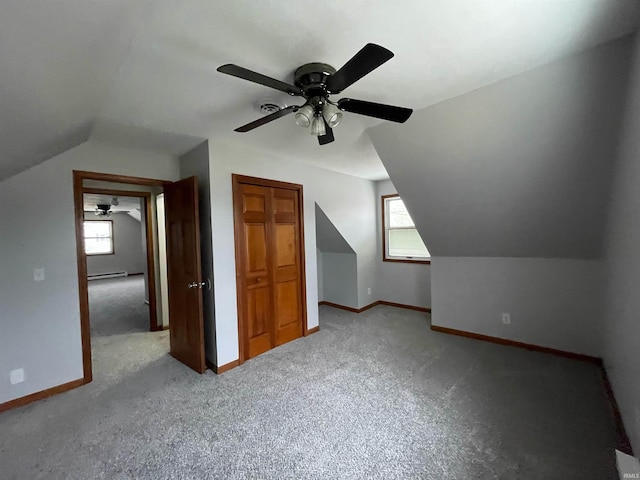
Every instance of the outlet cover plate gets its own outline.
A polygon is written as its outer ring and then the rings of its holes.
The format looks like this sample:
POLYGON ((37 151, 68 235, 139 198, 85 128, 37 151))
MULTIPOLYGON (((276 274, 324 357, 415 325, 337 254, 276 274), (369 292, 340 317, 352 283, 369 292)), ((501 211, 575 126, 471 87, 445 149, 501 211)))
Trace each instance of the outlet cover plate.
POLYGON ((17 369, 10 371, 10 383, 13 385, 24 382, 25 378, 24 373, 24 369, 20 368, 21 369, 17 369))

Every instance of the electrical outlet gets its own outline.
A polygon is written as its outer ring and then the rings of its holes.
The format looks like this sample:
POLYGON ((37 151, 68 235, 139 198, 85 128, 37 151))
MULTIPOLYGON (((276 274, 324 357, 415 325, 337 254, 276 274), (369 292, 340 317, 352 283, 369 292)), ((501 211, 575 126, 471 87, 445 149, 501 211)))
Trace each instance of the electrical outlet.
POLYGON ((508 313, 502 313, 502 323, 506 325, 510 325, 511 323, 510 314, 508 313))
POLYGON ((34 281, 44 281, 45 277, 45 271, 43 267, 39 267, 34 269, 33 273, 34 279, 34 281))
POLYGON ((13 385, 24 382, 25 379, 24 370, 23 368, 21 368, 10 371, 10 383, 13 385))
POLYGON ((371 295, 371 287, 368 287, 367 290, 367 294, 370 295, 371 295))

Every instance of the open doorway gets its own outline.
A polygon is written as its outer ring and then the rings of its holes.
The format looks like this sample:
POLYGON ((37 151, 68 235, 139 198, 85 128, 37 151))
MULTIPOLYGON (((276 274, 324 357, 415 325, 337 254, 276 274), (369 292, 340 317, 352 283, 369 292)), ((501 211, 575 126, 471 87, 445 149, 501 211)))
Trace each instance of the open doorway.
POLYGON ((187 229, 184 225, 197 225, 197 186, 195 176, 178 182, 87 172, 74 171, 74 193, 82 349, 83 354, 84 384, 93 380, 93 355, 106 366, 118 364, 123 370, 137 360, 131 358, 131 353, 144 353, 149 346, 155 355, 168 353, 200 373, 205 370, 201 287, 205 284, 198 269, 184 260, 189 258, 199 262, 199 230, 187 229), (144 265, 141 281, 131 277, 122 263, 108 265, 104 262, 94 262, 95 251, 113 255, 119 249, 116 229, 124 227, 113 222, 117 215, 124 215, 119 220, 138 215, 134 210, 136 200, 139 206, 140 222, 138 234, 146 261, 132 265, 144 265), (160 252, 166 245, 166 268, 160 268, 160 252), (111 222, 104 221, 99 228, 94 217, 110 217, 111 222), (93 335, 101 339, 94 344, 103 348, 92 350, 93 335), (120 201, 132 203, 120 213, 120 201), (119 334, 121 338, 117 345, 110 344, 119 334), (163 235, 164 222, 170 235, 163 235), (168 306, 166 300, 161 297, 162 290, 166 292, 168 306), (164 192, 164 198, 156 198, 164 192))
POLYGON ((101 189, 84 187, 83 192, 84 220, 84 247, 86 260, 92 337, 103 337, 137 332, 156 331, 160 329, 155 301, 152 297, 155 292, 148 287, 156 269, 153 253, 154 230, 151 226, 148 204, 151 200, 151 192, 101 189))
POLYGON ((160 269, 158 262, 167 256, 155 254, 165 253, 164 232, 164 211, 158 213, 156 199, 161 187, 130 185, 86 179, 83 183, 83 211, 84 258, 86 263, 89 316, 90 320, 91 351, 95 374, 103 380, 128 370, 128 365, 139 365, 147 359, 166 355, 169 351, 169 332, 163 331, 169 328, 166 313, 160 307, 163 302, 158 296, 156 272, 160 273, 160 284, 166 284, 166 269, 160 269))
POLYGON ((137 361, 132 355, 146 355, 149 349, 160 350, 157 355, 169 352, 169 333, 161 331, 168 328, 168 312, 161 311, 162 301, 159 294, 161 282, 166 284, 166 276, 160 283, 158 264, 160 251, 164 251, 164 243, 160 243, 158 232, 164 228, 164 215, 157 216, 156 198, 163 190, 162 182, 79 172, 81 179, 74 178, 76 194, 76 223, 81 226, 78 237, 79 275, 81 298, 86 297, 86 308, 81 308, 85 381, 93 379, 93 363, 96 368, 96 373, 104 377, 137 361), (82 218, 78 218, 78 194, 81 194, 82 218))

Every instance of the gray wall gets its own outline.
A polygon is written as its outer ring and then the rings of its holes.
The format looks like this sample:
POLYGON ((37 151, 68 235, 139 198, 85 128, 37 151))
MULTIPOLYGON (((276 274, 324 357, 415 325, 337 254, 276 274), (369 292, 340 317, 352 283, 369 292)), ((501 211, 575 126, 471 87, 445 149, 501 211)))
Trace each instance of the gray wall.
POLYGON ((15 176, 0 182, 0 201, 5 208, 0 210, 0 223, 3 232, 0 236, 0 339, 0 403, 21 397, 75 380, 83 377, 74 214, 72 170, 80 170, 173 180, 178 179, 178 165, 175 157, 127 149, 91 142, 87 142, 15 176), (17 368, 25 368, 25 382, 12 386, 9 382, 9 371, 17 368), (33 270, 38 267, 45 268, 45 281, 34 283, 33 270), (43 208, 42 198, 56 208, 43 208))
POLYGON ((416 112, 405 125, 386 123, 369 129, 369 134, 394 184, 405 201, 433 256, 599 258, 602 253, 602 243, 621 113, 625 98, 631 42, 628 37, 575 56, 564 59, 416 112))
POLYGON ((604 359, 626 429, 636 455, 640 450, 640 296, 637 291, 640 284, 640 265, 638 249, 640 245, 640 43, 637 37, 634 58, 634 71, 621 139, 620 153, 614 186, 614 192, 607 238, 605 262, 606 270, 607 294, 604 321, 604 359))
MULTIPOLYGON (((382 261, 383 253, 382 237, 383 231, 381 200, 381 196, 398 193, 393 184, 390 180, 376 182, 377 236, 378 247, 377 266, 377 289, 374 300, 382 300, 407 305, 431 308, 431 268, 429 264, 389 262, 382 261)), ((414 212, 409 212, 412 216, 414 212)))
MULTIPOLYGON (((357 255, 357 278, 371 280, 375 289, 375 274, 377 255, 376 231, 375 186, 373 182, 329 171, 276 157, 241 146, 216 140, 209 143, 210 154, 211 207, 212 213, 216 326, 216 340, 218 365, 223 365, 238 359, 238 342, 233 219, 231 174, 235 173, 302 184, 304 188, 304 225, 307 311, 307 326, 312 328, 318 325, 318 299, 315 221, 315 205, 320 206, 357 255)), ((369 303, 369 297, 366 292, 367 282, 358 280, 358 308, 369 303)))
MULTIPOLYGON (((211 216, 211 205, 209 159, 209 147, 207 140, 187 153, 180 157, 180 178, 196 176, 198 180, 201 257, 202 280, 206 282, 210 281, 209 285, 213 285, 213 262, 211 216)), ((203 307, 205 342, 205 356, 208 362, 217 365, 216 356, 215 327, 214 296, 213 289, 205 289, 201 290, 203 295, 203 307)))
MULTIPOLYGON (((147 217, 146 210, 144 207, 144 200, 140 198, 140 207, 138 211, 139 217, 141 242, 142 254, 146 260, 147 252, 146 233, 147 217)), ((146 302, 150 302, 149 293, 150 280, 147 262, 145 261, 143 265, 144 286, 145 292, 144 294, 146 302)), ((162 321, 163 314, 158 310, 158 320, 159 324, 163 324, 162 321)), ((151 196, 149 201, 155 204, 156 196, 151 196)), ((157 239, 152 231, 152 235, 155 246, 157 239)), ((153 224, 157 223, 155 218, 152 217, 153 224)), ((158 228, 153 228, 154 232, 158 228)), ((158 262, 154 261, 157 266, 158 262)), ((157 249, 154 250, 159 253, 157 249)))
POLYGON ((323 296, 325 301, 354 308, 358 308, 357 297, 358 289, 357 258, 355 254, 351 253, 344 253, 322 252, 323 290, 323 296))
POLYGON ((603 244, 621 117, 624 107, 632 43, 629 37, 542 67, 417 112, 405 126, 385 124, 370 129, 370 135, 393 182, 403 199, 432 255, 431 276, 432 324, 592 355, 601 355, 602 265, 603 244), (503 326, 499 317, 502 312, 512 313, 511 326, 503 326))
POLYGON ((169 327, 168 288, 167 257, 166 244, 166 234, 164 194, 159 194, 155 197, 157 232, 157 240, 158 244, 157 253, 157 274, 159 281, 159 288, 156 293, 159 294, 159 304, 160 308, 158 309, 159 321, 163 327, 169 327))
POLYGON ((321 208, 316 204, 315 208, 316 220, 316 247, 321 254, 318 261, 319 269, 318 274, 319 282, 319 301, 322 300, 358 309, 358 291, 357 256, 345 239, 321 208))
POLYGON ((317 280, 318 298, 318 302, 324 301, 323 278, 323 261, 322 252, 318 249, 316 249, 317 267, 317 280))
MULTIPOLYGON (((87 256, 87 269, 89 275, 119 271, 125 271, 131 274, 146 272, 146 259, 143 247, 144 232, 141 223, 130 216, 125 212, 115 212, 106 220, 113 220, 114 255, 93 255, 87 256)), ((102 220, 92 212, 85 212, 85 220, 102 220)))
POLYGON ((559 259, 444 257, 433 257, 432 262, 432 324, 487 335, 593 356, 601 356, 601 330, 603 274, 602 262, 570 259, 559 259), (501 317, 502 313, 510 313, 511 325, 503 325, 501 317))

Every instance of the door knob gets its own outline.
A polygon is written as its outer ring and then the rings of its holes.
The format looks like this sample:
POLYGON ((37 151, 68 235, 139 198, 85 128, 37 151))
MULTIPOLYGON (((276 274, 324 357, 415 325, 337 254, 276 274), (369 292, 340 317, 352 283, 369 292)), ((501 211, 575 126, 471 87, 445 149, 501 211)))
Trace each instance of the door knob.
POLYGON ((207 284, 204 282, 192 282, 188 284, 188 288, 196 288, 201 289, 207 284))

